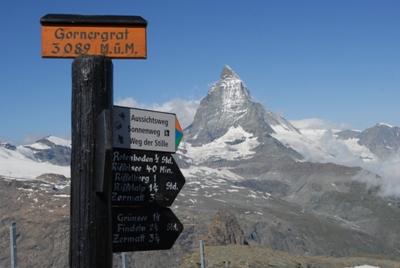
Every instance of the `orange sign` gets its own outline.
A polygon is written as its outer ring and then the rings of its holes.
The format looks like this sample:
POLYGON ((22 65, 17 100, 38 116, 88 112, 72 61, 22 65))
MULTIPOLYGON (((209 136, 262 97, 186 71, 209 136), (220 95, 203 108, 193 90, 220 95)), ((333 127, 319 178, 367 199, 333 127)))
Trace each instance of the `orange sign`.
POLYGON ((64 19, 63 24, 57 25, 57 21, 50 23, 42 23, 42 57, 47 58, 73 58, 82 55, 103 55, 112 58, 131 58, 144 59, 147 57, 146 36, 146 27, 141 25, 125 25, 117 24, 113 26, 109 19, 105 25, 101 25, 101 21, 99 17, 95 17, 95 23, 89 19, 90 24, 85 21, 87 25, 79 25, 76 21, 72 21, 70 24, 66 24, 64 19))

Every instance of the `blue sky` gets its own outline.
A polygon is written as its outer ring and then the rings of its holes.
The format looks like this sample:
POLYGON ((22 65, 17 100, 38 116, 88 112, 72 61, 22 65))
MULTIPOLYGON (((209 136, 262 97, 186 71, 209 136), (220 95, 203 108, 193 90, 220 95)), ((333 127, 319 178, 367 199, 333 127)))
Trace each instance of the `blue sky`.
POLYGON ((0 111, 0 140, 21 144, 28 143, 47 135, 69 138, 71 121, 71 73, 72 59, 41 59, 41 43, 40 18, 47 14, 116 15, 138 15, 148 21, 147 32, 147 44, 148 58, 144 60, 114 60, 114 99, 117 103, 135 104, 139 107, 176 111, 179 120, 186 124, 190 118, 179 118, 184 106, 188 106, 187 111, 193 111, 196 105, 207 93, 213 83, 219 80, 222 68, 227 64, 241 77, 249 89, 254 101, 262 103, 268 110, 282 115, 289 120, 319 118, 335 126, 345 125, 349 128, 362 130, 381 122, 400 127, 400 1, 340 1, 309 0, 299 1, 238 1, 234 0, 202 1, 132 1, 31 1, 5 0, 0 11, 1 42, 0 81, 1 102, 0 111))

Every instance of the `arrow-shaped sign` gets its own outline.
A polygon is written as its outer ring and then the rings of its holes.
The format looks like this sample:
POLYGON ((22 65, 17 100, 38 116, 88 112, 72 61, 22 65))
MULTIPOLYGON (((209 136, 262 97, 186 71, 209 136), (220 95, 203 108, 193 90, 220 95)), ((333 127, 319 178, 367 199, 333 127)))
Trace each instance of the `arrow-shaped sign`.
POLYGON ((112 191, 111 196, 112 206, 152 206, 167 207, 171 205, 175 199, 185 183, 185 179, 171 154, 170 153, 150 152, 113 148, 113 158, 112 168, 112 191))
POLYGON ((162 250, 171 248, 183 230, 183 225, 169 208, 142 208, 116 207, 112 207, 112 234, 113 252, 143 251, 150 250, 162 250))
POLYGON ((113 148, 119 148, 132 149, 149 151, 166 152, 175 153, 182 138, 183 132, 177 119, 175 114, 155 111, 124 107, 118 106, 114 106, 113 115, 113 148))

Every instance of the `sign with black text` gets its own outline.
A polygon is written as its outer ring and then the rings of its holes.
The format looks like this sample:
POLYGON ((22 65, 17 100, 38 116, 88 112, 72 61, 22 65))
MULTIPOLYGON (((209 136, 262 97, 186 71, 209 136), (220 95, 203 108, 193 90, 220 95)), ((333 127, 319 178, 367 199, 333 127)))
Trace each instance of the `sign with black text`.
POLYGON ((74 58, 81 55, 103 55, 112 58, 146 59, 147 55, 146 31, 147 21, 137 16, 93 16, 58 14, 49 14, 41 18, 42 32, 42 57, 47 58, 74 58))
POLYGON ((166 152, 175 153, 183 135, 183 133, 175 114, 162 112, 139 109, 119 106, 114 106, 113 115, 113 148, 119 148, 132 149, 149 151, 166 152))

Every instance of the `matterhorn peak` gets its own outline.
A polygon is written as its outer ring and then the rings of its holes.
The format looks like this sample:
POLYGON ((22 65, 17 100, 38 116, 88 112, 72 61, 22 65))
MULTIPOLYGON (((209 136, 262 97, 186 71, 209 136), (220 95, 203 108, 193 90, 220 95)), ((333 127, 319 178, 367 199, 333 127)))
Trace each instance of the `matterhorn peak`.
POLYGON ((221 73, 221 79, 212 86, 205 98, 203 98, 197 111, 192 124, 185 130, 185 140, 193 145, 198 146, 209 143, 225 135, 229 130, 236 129, 242 129, 246 132, 262 140, 267 139, 270 135, 275 132, 271 126, 281 125, 285 129, 297 130, 282 118, 268 111, 258 103, 252 103, 250 93, 243 81, 239 77, 229 66, 225 65, 221 73))
POLYGON ((222 80, 227 79, 239 79, 240 81, 240 77, 227 65, 225 65, 221 73, 221 78, 222 80))
POLYGON ((222 109, 229 110, 230 113, 241 108, 242 106, 251 101, 250 93, 246 86, 240 78, 229 66, 225 65, 221 73, 221 79, 213 85, 208 94, 210 97, 218 99, 218 101, 222 109))

